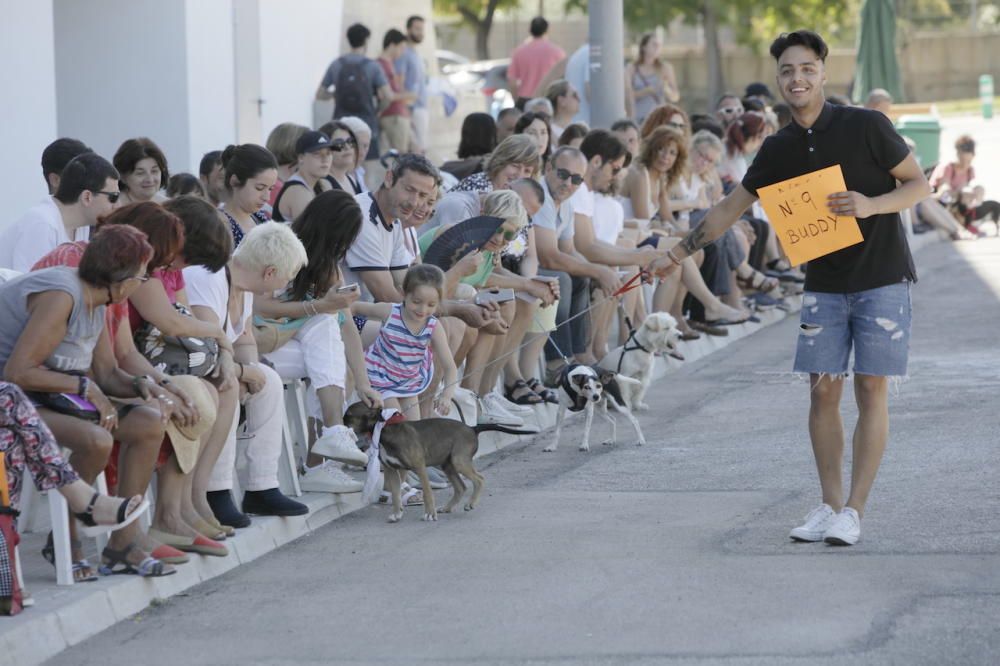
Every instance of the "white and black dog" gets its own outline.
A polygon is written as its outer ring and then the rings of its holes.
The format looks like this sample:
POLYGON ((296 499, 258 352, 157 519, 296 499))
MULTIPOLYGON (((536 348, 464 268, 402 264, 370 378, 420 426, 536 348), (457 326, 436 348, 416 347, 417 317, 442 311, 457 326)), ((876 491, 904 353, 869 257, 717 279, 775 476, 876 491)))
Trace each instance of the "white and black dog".
POLYGON ((639 328, 633 331, 623 345, 616 348, 607 354, 599 363, 600 367, 614 372, 625 377, 637 380, 639 385, 624 382, 621 386, 625 406, 634 411, 648 409, 648 405, 643 401, 652 379, 656 354, 675 352, 680 335, 675 318, 666 312, 655 312, 648 315, 639 328))
POLYGON ((625 404, 621 390, 621 385, 638 384, 637 380, 619 375, 613 371, 582 364, 570 364, 563 369, 559 376, 559 403, 556 428, 552 441, 542 451, 551 452, 557 449, 566 412, 584 412, 586 419, 582 442, 579 447, 580 451, 589 451, 589 439, 595 407, 600 407, 603 416, 611 423, 611 437, 606 443, 617 443, 616 422, 613 416, 608 413, 608 407, 617 412, 624 414, 636 431, 639 446, 645 444, 645 439, 637 421, 625 404))

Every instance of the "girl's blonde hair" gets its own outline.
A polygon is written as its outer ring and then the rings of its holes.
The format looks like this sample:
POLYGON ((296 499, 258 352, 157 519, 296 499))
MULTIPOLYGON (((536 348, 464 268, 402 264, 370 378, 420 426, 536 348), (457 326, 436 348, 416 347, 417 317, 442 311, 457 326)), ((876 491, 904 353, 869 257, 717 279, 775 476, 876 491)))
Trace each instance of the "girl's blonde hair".
POLYGON ((293 231, 286 225, 271 221, 254 227, 245 237, 234 253, 233 260, 250 270, 261 271, 272 265, 281 277, 283 282, 287 282, 296 276, 300 269, 307 264, 307 253, 302 243, 293 231))
POLYGON ((418 288, 422 286, 430 286, 437 290, 440 300, 444 299, 445 276, 443 271, 437 266, 430 264, 418 264, 408 269, 403 281, 403 289, 404 295, 409 295, 418 288))
POLYGON ((519 195, 512 190, 495 190, 486 195, 483 201, 482 215, 497 217, 515 223, 519 229, 524 228, 528 223, 526 210, 519 195))

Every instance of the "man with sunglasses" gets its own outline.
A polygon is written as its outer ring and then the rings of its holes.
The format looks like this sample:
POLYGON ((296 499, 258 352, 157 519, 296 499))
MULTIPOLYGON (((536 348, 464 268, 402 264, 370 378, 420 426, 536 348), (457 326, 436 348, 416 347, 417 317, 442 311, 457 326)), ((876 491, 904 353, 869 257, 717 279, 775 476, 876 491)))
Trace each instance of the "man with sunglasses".
POLYGON ((609 131, 597 128, 588 132, 579 148, 588 162, 583 181, 571 200, 574 212, 574 243, 577 250, 589 261, 614 267, 623 266, 645 266, 665 254, 652 247, 632 250, 598 240, 594 228, 594 192, 605 192, 620 172, 630 164, 631 158, 624 143, 609 131))
POLYGON ((721 96, 716 105, 716 116, 722 125, 724 129, 726 128, 744 113, 744 108, 741 100, 737 95, 730 93, 726 93, 721 96))
POLYGON ((564 145, 554 152, 548 162, 542 183, 546 195, 542 207, 533 218, 537 254, 540 267, 539 274, 558 278, 561 297, 556 312, 556 330, 551 333, 549 342, 545 348, 546 365, 553 375, 568 357, 587 364, 595 362, 589 351, 589 316, 585 314, 590 305, 591 280, 595 281, 602 291, 609 294, 617 290, 621 283, 616 271, 607 266, 590 262, 574 245, 575 219, 574 208, 570 200, 584 182, 588 166, 587 160, 581 150, 564 145))
POLYGON ((79 230, 96 224, 99 219, 111 212, 119 198, 119 173, 109 161, 93 153, 83 153, 72 159, 63 170, 55 194, 29 210, 0 235, 0 267, 26 272, 40 259, 61 244, 76 239, 79 230))

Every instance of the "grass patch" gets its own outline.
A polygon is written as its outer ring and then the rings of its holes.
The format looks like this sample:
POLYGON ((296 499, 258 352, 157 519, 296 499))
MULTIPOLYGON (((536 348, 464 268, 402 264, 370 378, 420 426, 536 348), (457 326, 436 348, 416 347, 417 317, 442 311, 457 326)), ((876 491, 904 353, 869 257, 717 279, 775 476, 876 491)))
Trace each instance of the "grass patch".
MULTIPOLYGON (((975 98, 935 102, 939 114, 943 116, 948 115, 981 114, 982 107, 979 97, 975 98)), ((994 115, 1000 114, 1000 97, 995 97, 993 103, 994 115)))

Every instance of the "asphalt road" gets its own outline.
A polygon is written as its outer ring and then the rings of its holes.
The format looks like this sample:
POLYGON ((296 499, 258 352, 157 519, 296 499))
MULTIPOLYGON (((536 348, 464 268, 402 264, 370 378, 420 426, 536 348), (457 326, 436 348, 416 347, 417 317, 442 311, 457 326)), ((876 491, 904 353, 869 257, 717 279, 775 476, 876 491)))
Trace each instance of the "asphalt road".
MULTIPOLYGON (((806 430, 807 384, 788 373, 798 322, 789 320, 713 355, 658 384, 648 397, 653 410, 640 416, 649 444, 639 449, 629 441, 581 453, 571 444, 581 425, 571 427, 558 453, 544 454, 540 441, 494 454, 480 464, 489 485, 479 508, 426 524, 412 508, 398 525, 385 524, 386 508, 371 507, 114 627, 55 658, 54 664, 579 664, 996 664, 1000 654, 1000 457, 995 388, 1000 394, 1000 363, 994 346, 1000 323, 1000 239, 929 246, 920 254, 910 377, 891 400, 892 438, 862 526, 862 541, 853 548, 791 543, 786 534, 819 500, 806 430)), ((848 398, 843 409, 849 431, 857 414, 848 398)))

